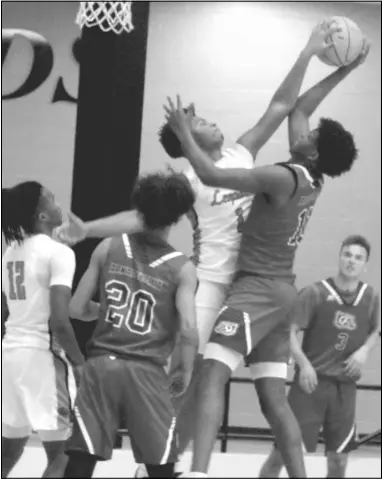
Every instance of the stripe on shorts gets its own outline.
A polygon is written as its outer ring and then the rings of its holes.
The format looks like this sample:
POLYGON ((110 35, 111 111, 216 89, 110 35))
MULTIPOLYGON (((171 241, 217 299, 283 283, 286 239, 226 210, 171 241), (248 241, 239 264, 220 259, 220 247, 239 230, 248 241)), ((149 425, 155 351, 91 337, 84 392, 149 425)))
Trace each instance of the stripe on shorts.
POLYGON ((77 406, 75 406, 74 411, 75 416, 80 430, 82 434, 84 440, 89 452, 91 455, 95 455, 95 450, 89 433, 84 422, 79 410, 77 406))
POLYGON ((348 435, 341 445, 339 447, 336 452, 339 453, 343 452, 343 451, 348 445, 351 441, 355 435, 356 428, 355 425, 353 425, 348 435))
POLYGON ((175 416, 172 420, 171 425, 169 429, 168 436, 165 449, 164 454, 161 460, 160 465, 166 464, 170 455, 173 441, 174 439, 174 434, 176 426, 176 420, 175 416))
POLYGON ((248 313, 244 312, 243 314, 245 330, 245 334, 247 350, 247 355, 249 355, 250 354, 252 350, 252 346, 251 329, 250 317, 248 313))

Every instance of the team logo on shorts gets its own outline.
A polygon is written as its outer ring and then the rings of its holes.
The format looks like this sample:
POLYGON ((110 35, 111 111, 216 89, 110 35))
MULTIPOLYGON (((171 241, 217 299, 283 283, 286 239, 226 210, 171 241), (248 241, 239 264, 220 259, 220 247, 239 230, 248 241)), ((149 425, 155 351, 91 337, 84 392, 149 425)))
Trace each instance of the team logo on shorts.
POLYGON ((233 336, 235 335, 237 331, 239 326, 238 324, 227 321, 222 321, 215 327, 214 331, 218 334, 220 334, 226 336, 233 336))
POLYGON ((353 315, 341 311, 337 311, 335 315, 334 321, 334 325, 337 329, 344 330, 354 331, 357 327, 356 317, 353 315))

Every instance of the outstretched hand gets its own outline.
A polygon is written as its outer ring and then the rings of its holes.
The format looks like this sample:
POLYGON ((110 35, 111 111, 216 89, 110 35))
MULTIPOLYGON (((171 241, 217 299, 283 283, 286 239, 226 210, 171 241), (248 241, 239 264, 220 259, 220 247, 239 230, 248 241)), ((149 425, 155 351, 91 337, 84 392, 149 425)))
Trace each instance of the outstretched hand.
POLYGON ((180 140, 184 134, 191 132, 191 127, 192 119, 195 113, 194 107, 192 104, 187 110, 187 112, 185 112, 179 95, 177 95, 176 106, 169 96, 168 98, 167 96, 168 104, 164 105, 165 115, 166 121, 180 140))
POLYGON ((344 67, 344 68, 349 70, 353 70, 358 67, 365 62, 366 59, 369 54, 371 47, 371 43, 366 37, 363 42, 363 46, 361 51, 357 58, 350 64, 344 67))
POLYGON ((57 228, 56 233, 58 240, 72 246, 79 242, 83 241, 87 235, 87 230, 86 225, 80 218, 73 214, 74 213, 68 212, 68 221, 64 223, 59 227, 57 228))
POLYGON ((323 53, 328 49, 332 47, 335 43, 332 38, 333 34, 341 30, 341 28, 334 22, 329 23, 327 20, 316 26, 313 30, 307 44, 306 49, 311 55, 319 55, 323 53))

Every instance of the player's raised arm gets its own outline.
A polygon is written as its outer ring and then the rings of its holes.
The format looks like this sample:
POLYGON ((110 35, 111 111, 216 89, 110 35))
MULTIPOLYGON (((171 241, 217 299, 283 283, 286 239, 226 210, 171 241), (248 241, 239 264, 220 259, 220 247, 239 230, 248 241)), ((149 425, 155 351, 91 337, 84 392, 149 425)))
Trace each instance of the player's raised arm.
POLYGON ((254 127, 240 137, 237 142, 245 146, 255 158, 258 152, 270 138, 293 109, 297 100, 308 65, 313 56, 323 50, 329 47, 330 42, 326 43, 326 40, 338 27, 331 27, 323 23, 315 28, 312 33, 307 45, 302 51, 296 62, 274 95, 265 113, 254 127))
MULTIPOLYGON (((308 42, 288 75, 275 94, 266 112, 255 127, 241 137, 238 141, 249 150, 255 158, 260 148, 265 144, 292 110, 298 97, 307 68, 312 57, 328 48, 331 43, 326 41, 333 32, 339 29, 335 27, 328 27, 324 24, 314 29, 308 42)), ((224 170, 216 166, 212 160, 196 143, 191 132, 192 111, 184 109, 178 96, 176 108, 170 98, 169 105, 165 107, 167 121, 181 142, 183 152, 194 168, 201 181, 209 186, 217 186, 237 190, 256 193, 254 188, 249 189, 247 180, 245 186, 240 185, 240 179, 245 177, 248 172, 245 168, 241 170, 242 176, 237 169, 233 175, 231 169, 224 170)))
POLYGON ((92 321, 98 319, 99 309, 99 304, 92 301, 91 300, 98 288, 101 271, 106 258, 111 239, 106 239, 96 247, 92 254, 88 268, 82 277, 74 294, 70 303, 70 313, 71 317, 84 321, 92 321))
POLYGON ((180 335, 179 339, 180 355, 180 366, 185 382, 185 388, 187 387, 191 377, 198 349, 198 333, 196 320, 195 294, 197 286, 197 278, 195 266, 190 261, 184 265, 179 274, 179 281, 176 296, 176 308, 178 312, 180 323, 180 335))
POLYGON ((52 256, 50 263, 50 307, 51 311, 50 320, 50 326, 53 333, 59 344, 64 350, 70 360, 74 365, 78 366, 84 364, 84 358, 79 347, 71 324, 69 318, 69 305, 71 297, 71 291, 75 268, 75 257, 73 251, 69 248, 65 246, 56 244, 59 246, 52 256))
POLYGON ((81 219, 72 213, 68 213, 68 221, 58 228, 56 231, 57 238, 62 241, 69 244, 75 244, 83 240, 88 237, 99 238, 106 238, 120 235, 124 233, 131 234, 144 231, 144 224, 142 218, 137 210, 130 210, 121 212, 117 214, 107 217, 87 222, 82 221, 81 219))
POLYGON ((289 115, 288 119, 289 143, 291 148, 303 137, 307 137, 310 131, 309 122, 310 117, 322 102, 337 85, 343 80, 355 69, 365 61, 370 50, 370 43, 365 39, 362 51, 357 59, 352 63, 346 66, 339 68, 334 72, 319 82, 298 98, 294 108, 289 115))

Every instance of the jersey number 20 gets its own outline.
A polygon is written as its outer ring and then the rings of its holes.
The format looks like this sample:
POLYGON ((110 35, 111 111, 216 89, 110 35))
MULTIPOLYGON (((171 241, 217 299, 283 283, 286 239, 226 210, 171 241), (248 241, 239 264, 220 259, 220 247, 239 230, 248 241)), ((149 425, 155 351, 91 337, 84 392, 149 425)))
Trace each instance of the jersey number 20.
POLYGON ((14 262, 8 262, 7 264, 9 284, 9 300, 26 300, 26 292, 24 283, 25 279, 25 265, 23 261, 18 261, 14 262))
POLYGON ((112 280, 106 283, 106 290, 108 306, 105 322, 112 323, 114 327, 119 328, 124 324, 133 333, 141 335, 145 335, 151 331, 152 324, 154 317, 154 309, 156 302, 152 294, 146 291, 141 289, 132 293, 131 289, 123 282, 116 280, 112 280))

